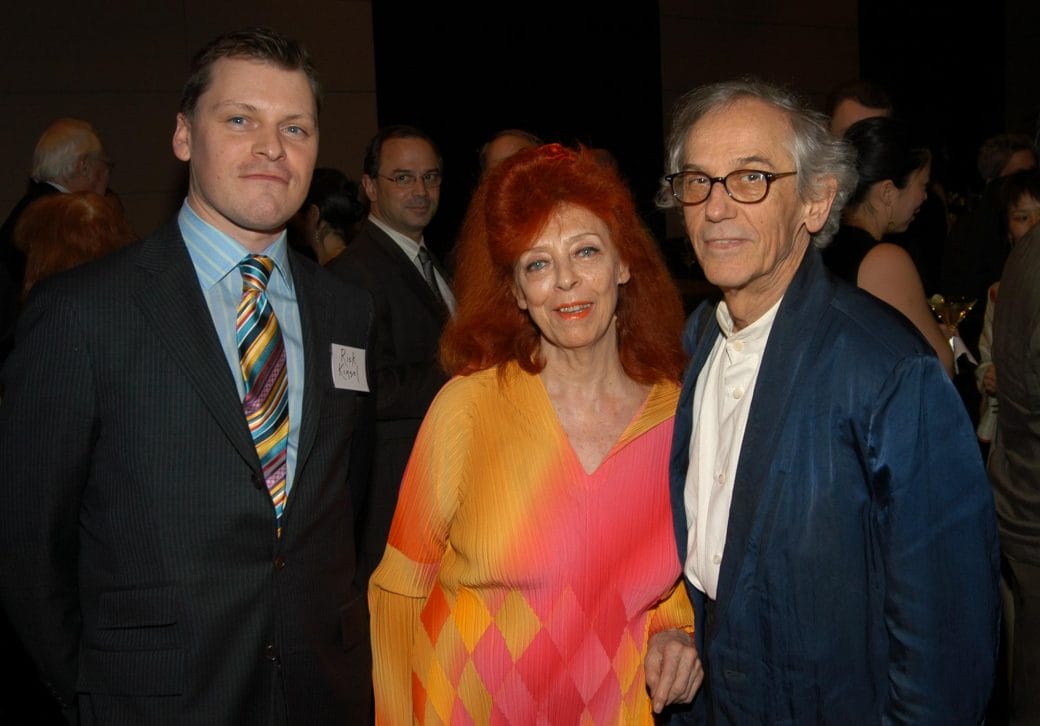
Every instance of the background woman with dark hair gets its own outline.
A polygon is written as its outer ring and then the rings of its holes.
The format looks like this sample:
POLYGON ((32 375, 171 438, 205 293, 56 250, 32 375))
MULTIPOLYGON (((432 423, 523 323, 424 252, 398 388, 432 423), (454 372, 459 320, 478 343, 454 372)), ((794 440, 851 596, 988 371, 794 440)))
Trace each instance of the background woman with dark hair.
POLYGON ((919 274, 909 254, 898 245, 881 242, 885 234, 905 231, 926 198, 931 164, 929 151, 912 146, 908 130, 903 122, 890 118, 879 117, 860 120, 847 129, 843 138, 855 148, 859 181, 844 210, 841 227, 828 247, 823 250, 824 261, 834 273, 893 306, 912 322, 932 346, 949 374, 953 374, 953 352, 946 334, 929 308, 919 274))
POLYGON ((668 458, 683 358, 679 343, 683 314, 678 292, 617 171, 596 161, 591 152, 550 145, 519 152, 488 173, 473 196, 460 242, 456 283, 458 310, 442 339, 442 362, 454 377, 435 398, 420 431, 404 479, 385 555, 370 584, 377 721, 384 723, 541 723, 652 724, 654 709, 692 698, 702 675, 691 640, 692 612, 680 575, 669 504, 668 458), (651 643, 682 653, 674 670, 653 659, 642 665, 651 643))
POLYGON ((340 254, 353 237, 365 216, 365 211, 359 197, 359 186, 342 172, 332 168, 315 168, 308 193, 303 205, 293 221, 300 239, 295 242, 298 246, 310 248, 319 264, 324 265, 340 254))

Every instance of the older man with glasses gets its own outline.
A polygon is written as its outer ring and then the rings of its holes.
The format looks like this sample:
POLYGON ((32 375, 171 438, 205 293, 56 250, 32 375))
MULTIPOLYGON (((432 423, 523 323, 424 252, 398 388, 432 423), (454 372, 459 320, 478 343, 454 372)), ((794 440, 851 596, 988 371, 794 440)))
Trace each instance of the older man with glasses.
POLYGON ((358 583, 363 586, 383 555, 404 469, 426 410, 447 378, 436 360, 440 333, 456 305, 447 275, 427 246, 423 233, 438 209, 442 176, 442 159, 436 144, 424 131, 410 126, 385 126, 370 141, 365 151, 362 185, 371 209, 358 235, 328 267, 333 273, 368 290, 375 301, 377 346, 374 356, 377 407, 375 459, 365 500, 357 503, 360 519, 358 583))
POLYGON ((679 207, 695 253, 708 280, 722 289, 723 301, 703 304, 688 321, 683 343, 690 357, 675 422, 671 467, 672 504, 678 549, 696 615, 694 645, 672 642, 660 657, 675 663, 682 648, 696 647, 705 667, 705 683, 694 704, 700 722, 722 724, 789 723, 979 723, 992 686, 998 629, 997 548, 993 502, 969 421, 955 390, 929 346, 898 312, 827 273, 818 250, 829 241, 856 176, 848 148, 829 134, 822 120, 781 89, 750 80, 701 87, 682 99, 675 115, 659 203, 679 207))

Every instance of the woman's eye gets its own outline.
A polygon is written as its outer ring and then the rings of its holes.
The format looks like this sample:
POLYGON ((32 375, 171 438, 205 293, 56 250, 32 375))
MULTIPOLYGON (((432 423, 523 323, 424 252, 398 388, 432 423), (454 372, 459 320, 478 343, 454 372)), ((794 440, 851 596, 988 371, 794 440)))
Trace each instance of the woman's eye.
POLYGON ((547 264, 545 260, 536 260, 529 262, 526 266, 526 270, 530 272, 535 272, 544 269, 547 264))
POLYGON ((599 252, 598 248, 594 246, 587 246, 579 249, 578 255, 582 257, 589 257, 593 256, 599 252))

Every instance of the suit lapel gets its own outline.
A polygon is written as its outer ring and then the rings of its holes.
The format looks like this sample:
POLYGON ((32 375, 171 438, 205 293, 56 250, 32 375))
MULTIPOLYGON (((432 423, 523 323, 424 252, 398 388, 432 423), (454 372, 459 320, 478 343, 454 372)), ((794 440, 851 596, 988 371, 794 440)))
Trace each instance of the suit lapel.
POLYGON ((786 421, 793 392, 808 384, 799 378, 822 307, 833 289, 821 280, 825 275, 819 252, 810 246, 783 299, 774 322, 760 366, 737 469, 717 595, 720 622, 733 593, 751 539, 754 523, 762 521, 763 513, 758 510, 764 494, 775 483, 770 471, 776 458, 777 445, 786 421))
MULTIPOLYGON (((363 229, 372 239, 380 250, 398 271, 402 280, 413 292, 432 312, 443 320, 448 318, 448 310, 434 295, 427 281, 411 259, 386 233, 369 220, 363 229)), ((445 280, 449 279, 443 272, 437 260, 433 258, 435 267, 445 280)))
POLYGON ((241 456, 259 471, 259 460, 243 414, 242 405, 224 353, 216 334, 210 312, 202 293, 195 270, 176 223, 172 222, 143 242, 139 263, 142 274, 135 296, 145 316, 151 320, 160 344, 166 348, 170 358, 178 364, 202 400, 241 456))
MULTIPOLYGON (((331 349, 327 347, 330 337, 327 332, 328 324, 328 312, 333 304, 327 289, 317 283, 315 270, 301 263, 293 253, 289 255, 301 325, 301 333, 304 352, 304 380, 301 419, 297 447, 296 468, 293 489, 300 484, 300 473, 315 441, 322 400, 322 382, 325 378, 320 372, 320 366, 331 365, 331 349)), ((294 498, 291 493, 286 502, 286 515, 292 506, 294 498)))
POLYGON ((673 516, 680 562, 685 562, 688 548, 688 530, 685 507, 685 490, 689 459, 690 440, 693 432, 692 409, 697 380, 709 354, 720 332, 715 314, 716 303, 704 302, 693 313, 684 335, 684 349, 691 354, 684 377, 673 428, 673 438, 670 463, 670 475, 673 516))

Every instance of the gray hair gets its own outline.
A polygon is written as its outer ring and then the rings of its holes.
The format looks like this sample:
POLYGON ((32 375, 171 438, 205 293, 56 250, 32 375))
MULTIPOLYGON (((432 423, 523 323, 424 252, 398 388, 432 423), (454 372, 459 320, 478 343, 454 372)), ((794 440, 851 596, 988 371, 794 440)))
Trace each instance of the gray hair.
MULTIPOLYGON (((790 150, 795 162, 798 194, 803 201, 816 198, 821 194, 821 182, 829 177, 837 181, 837 192, 826 221, 819 231, 811 235, 812 244, 819 248, 825 247, 838 229, 842 209, 856 185, 855 152, 850 146, 830 134, 825 117, 802 104, 793 94, 781 88, 756 79, 745 78, 698 87, 680 98, 673 113, 672 129, 667 141, 666 170, 671 173, 681 170, 690 129, 705 116, 744 99, 755 99, 773 106, 786 113, 792 128, 790 150)), ((662 179, 655 201, 660 208, 678 207, 679 203, 671 194, 670 185, 662 179)))
POLYGON ((76 118, 61 118, 52 123, 43 133, 37 143, 33 155, 31 175, 37 182, 52 181, 61 182, 70 178, 76 173, 78 164, 84 156, 101 150, 101 142, 96 132, 90 123, 76 118))

